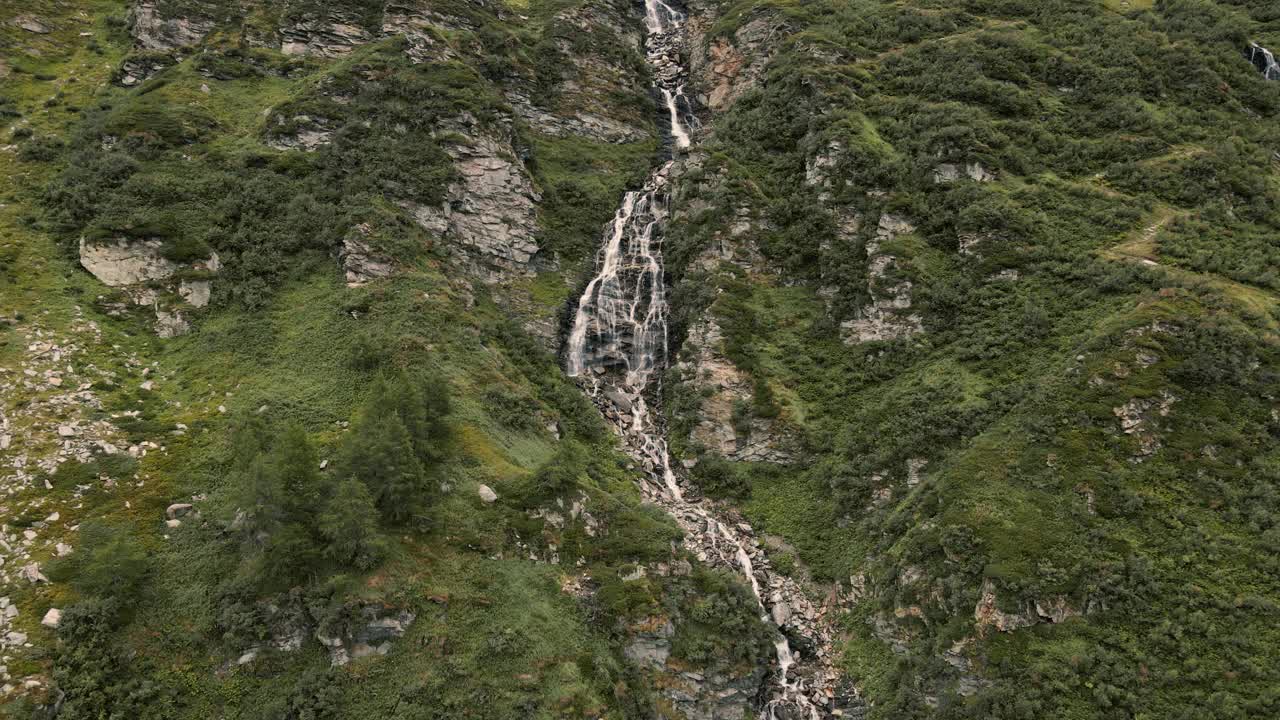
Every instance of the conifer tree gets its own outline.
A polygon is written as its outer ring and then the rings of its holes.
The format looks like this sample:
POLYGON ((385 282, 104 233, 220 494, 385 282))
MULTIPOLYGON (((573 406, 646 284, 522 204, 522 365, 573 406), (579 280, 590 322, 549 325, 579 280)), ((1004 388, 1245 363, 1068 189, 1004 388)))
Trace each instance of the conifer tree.
POLYGON ((329 494, 329 490, 320 471, 317 454, 305 430, 297 423, 288 423, 273 443, 271 455, 280 479, 283 496, 284 509, 290 521, 306 523, 308 518, 320 510, 329 494))
POLYGON ((271 534, 279 530, 286 518, 284 507, 284 489, 276 465, 267 454, 259 454, 250 461, 247 468, 232 478, 233 490, 236 496, 237 516, 233 524, 241 533, 246 543, 261 547, 266 543, 271 534))
POLYGON ((422 466, 418 459, 409 433, 400 417, 393 408, 387 407, 389 396, 383 395, 368 406, 347 438, 343 468, 344 474, 355 477, 365 483, 384 517, 397 522, 406 520, 422 507, 427 498, 428 486, 422 466))
POLYGON ((574 487, 587 469, 589 458, 586 448, 580 443, 573 440, 568 440, 561 444, 555 455, 538 468, 535 475, 535 484, 542 491, 559 494, 574 487))
POLYGON ((399 372, 391 376, 377 379, 372 389, 368 406, 389 409, 400 417, 409 433, 418 459, 426 468, 442 460, 449 432, 446 417, 450 410, 447 389, 443 381, 435 378, 421 383, 406 373, 399 372))
POLYGON ((326 558, 343 565, 352 564, 361 569, 371 568, 380 560, 385 551, 385 543, 379 531, 376 505, 366 485, 353 476, 336 483, 333 494, 318 519, 319 532, 327 542, 323 551, 326 558))

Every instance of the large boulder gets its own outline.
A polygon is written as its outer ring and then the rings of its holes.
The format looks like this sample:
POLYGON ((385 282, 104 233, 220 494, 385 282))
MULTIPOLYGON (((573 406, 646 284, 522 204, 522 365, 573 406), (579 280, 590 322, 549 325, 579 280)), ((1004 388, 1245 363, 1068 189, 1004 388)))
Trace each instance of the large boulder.
POLYGON ((119 239, 107 243, 91 244, 81 237, 79 249, 81 265, 103 283, 113 287, 121 287, 157 281, 167 280, 179 270, 179 266, 161 255, 162 243, 156 240, 138 241, 119 239))
POLYGON ((80 264, 105 285, 120 289, 133 305, 150 307, 155 313, 155 331, 162 337, 173 337, 186 333, 190 328, 183 309, 204 307, 210 301, 212 288, 208 279, 178 279, 178 274, 185 270, 207 273, 217 272, 222 265, 216 253, 186 266, 166 258, 163 253, 163 243, 157 239, 139 240, 120 238, 94 244, 81 237, 79 248, 80 264))

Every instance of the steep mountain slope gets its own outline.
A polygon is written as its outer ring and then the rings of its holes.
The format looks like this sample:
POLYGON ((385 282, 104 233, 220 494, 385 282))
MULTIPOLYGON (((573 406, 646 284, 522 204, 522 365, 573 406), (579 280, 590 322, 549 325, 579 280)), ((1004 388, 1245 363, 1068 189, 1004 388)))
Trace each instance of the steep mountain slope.
POLYGON ((683 345, 666 387, 673 440, 701 487, 737 503, 846 608, 845 669, 873 703, 874 717, 1266 717, 1275 713, 1275 484, 1276 298, 1270 258, 1277 229, 1280 88, 1247 62, 1251 40, 1274 44, 1277 16, 1267 5, 1172 2, 1154 4, 978 3, 721 3, 706 24, 710 57, 701 85, 708 106, 729 98, 682 181, 668 251, 683 345))
POLYGON ((1276 716, 1279 593, 1276 239, 1280 234, 1280 91, 1264 49, 1280 47, 1280 15, 1265 1, 823 0, 425 0, 255 3, 247 0, 36 1, 0 13, 0 171, 13 181, 0 193, 0 515, 0 644, 5 712, 15 717, 1254 718, 1276 716))
POLYGON ((5 640, 8 711, 68 717, 439 717, 743 715, 767 668, 768 636, 745 589, 679 547, 675 523, 640 502, 633 470, 586 399, 564 378, 549 352, 562 304, 625 184, 644 175, 657 148, 641 48, 642 24, 627 4, 546 3, 515 9, 488 3, 270 6, 168 2, 85 7, 51 1, 29 9, 32 23, 6 24, 5 97, 13 143, 2 156, 14 185, 6 197, 4 451, 7 466, 5 640))

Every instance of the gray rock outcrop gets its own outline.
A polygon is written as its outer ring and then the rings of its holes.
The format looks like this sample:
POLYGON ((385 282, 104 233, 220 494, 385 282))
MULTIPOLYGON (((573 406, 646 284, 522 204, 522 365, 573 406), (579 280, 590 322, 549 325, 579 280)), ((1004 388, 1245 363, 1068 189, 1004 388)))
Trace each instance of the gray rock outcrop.
POLYGON ((524 94, 512 90, 506 96, 517 115, 536 131, 542 134, 561 138, 578 136, 615 144, 643 141, 648 135, 646 131, 611 118, 579 109, 570 114, 554 114, 537 106, 524 94))
POLYGON ((726 110, 740 97, 761 82, 772 53, 771 39, 779 31, 781 24, 777 17, 770 15, 761 15, 750 20, 737 29, 731 37, 717 37, 711 40, 711 30, 718 18, 718 7, 707 0, 694 0, 689 3, 691 12, 688 24, 688 43, 689 71, 700 92, 698 102, 714 112, 726 110))
POLYGON ((148 50, 170 50, 198 45, 215 26, 214 19, 185 13, 179 16, 167 15, 163 10, 162 3, 151 1, 145 1, 134 4, 128 15, 127 24, 137 47, 148 50))
POLYGON ((750 377, 739 370, 722 352, 723 334, 717 323, 709 317, 704 317, 690 329, 684 346, 686 350, 677 366, 682 379, 692 385, 701 401, 699 421, 692 432, 691 439, 696 443, 728 459, 739 461, 784 463, 792 459, 786 448, 787 443, 774 420, 750 417, 748 428, 735 427, 735 407, 753 400, 753 384, 750 377))
POLYGON ((49 34, 53 30, 52 26, 42 19, 30 14, 23 14, 15 17, 11 20, 11 24, 28 32, 39 34, 49 34))
POLYGON ((348 54, 357 47, 373 40, 375 36, 359 24, 361 20, 352 13, 331 8, 321 12, 309 13, 291 20, 279 30, 281 52, 287 55, 314 55, 324 57, 338 57, 348 54))
POLYGON ((497 283, 515 276, 532 274, 539 256, 537 206, 542 198, 534 188, 527 170, 507 139, 494 130, 482 127, 473 117, 465 116, 448 127, 450 141, 447 149, 460 179, 447 189, 445 202, 438 207, 409 203, 405 206, 424 229, 450 242, 471 271, 488 282, 497 283))
POLYGON ((659 676, 661 680, 655 684, 658 694, 669 703, 687 720, 734 720, 755 715, 755 697, 764 679, 766 668, 759 666, 738 674, 727 672, 701 672, 677 667, 669 663, 675 628, 669 619, 652 618, 631 627, 631 639, 624 647, 624 655, 635 665, 659 676))
POLYGON ((134 241, 119 239, 109 243, 89 243, 81 238, 79 251, 81 265, 103 283, 114 288, 157 281, 167 280, 179 270, 179 266, 161 255, 163 244, 158 240, 134 241))
POLYGON ((899 258, 882 248, 899 235, 914 232, 914 226, 905 219, 886 213, 880 218, 874 239, 868 241, 866 247, 868 262, 868 287, 872 300, 861 308, 855 318, 842 323, 845 343, 852 344, 863 342, 905 339, 923 333, 923 318, 911 312, 912 304, 911 292, 913 285, 909 280, 895 278, 893 273, 899 258))
POLYGON ((133 305, 151 307, 155 314, 155 331, 162 337, 172 337, 186 333, 190 329, 183 308, 203 308, 210 300, 212 288, 208 279, 177 279, 177 275, 185 270, 214 274, 222 266, 215 252, 205 259, 185 267, 163 256, 163 242, 156 240, 134 240, 119 238, 104 243, 91 243, 82 238, 79 247, 80 264, 105 285, 121 290, 133 305))
POLYGON ((353 228, 344 238, 343 246, 339 254, 346 280, 349 284, 356 285, 391 275, 395 268, 393 260, 371 247, 369 239, 372 230, 369 225, 362 223, 353 228))
POLYGON ((943 184, 955 182, 963 178, 967 178, 976 182, 990 182, 995 179, 995 175, 978 162, 968 162, 962 165, 953 163, 942 163, 933 170, 934 183, 943 184))
POLYGON ((345 665, 352 660, 373 655, 386 655, 391 651, 393 641, 403 636, 417 617, 407 610, 387 610, 374 606, 368 606, 360 610, 358 622, 353 630, 346 634, 326 635, 317 630, 316 639, 328 649, 332 666, 345 665))

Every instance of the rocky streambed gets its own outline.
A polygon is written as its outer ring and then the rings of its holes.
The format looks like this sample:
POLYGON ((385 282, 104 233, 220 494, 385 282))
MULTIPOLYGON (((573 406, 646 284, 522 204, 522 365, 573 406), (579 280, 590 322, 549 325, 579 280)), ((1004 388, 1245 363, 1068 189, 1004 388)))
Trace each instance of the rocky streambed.
MULTIPOLYGON (((683 530, 685 546, 704 563, 738 573, 757 599, 762 620, 776 628, 775 659, 758 694, 760 718, 771 720, 859 717, 861 705, 853 691, 840 692, 832 651, 834 603, 819 606, 796 580, 775 571, 755 530, 736 512, 702 497, 672 466, 660 414, 654 406, 660 374, 669 356, 665 275, 662 254, 662 235, 668 215, 669 191, 679 161, 669 160, 653 172, 642 189, 627 193, 604 237, 596 261, 595 274, 578 300, 573 325, 565 344, 566 369, 590 395, 647 475, 641 487, 646 498, 669 513, 683 530)), ((686 18, 681 11, 661 0, 646 0, 646 51, 667 125, 668 147, 677 155, 692 146, 695 129, 690 103, 684 92, 686 72, 680 57, 686 18)))

